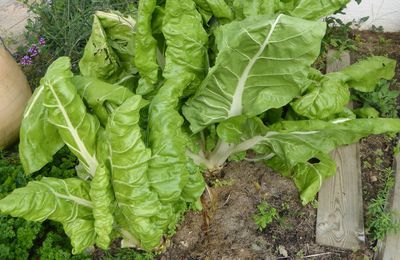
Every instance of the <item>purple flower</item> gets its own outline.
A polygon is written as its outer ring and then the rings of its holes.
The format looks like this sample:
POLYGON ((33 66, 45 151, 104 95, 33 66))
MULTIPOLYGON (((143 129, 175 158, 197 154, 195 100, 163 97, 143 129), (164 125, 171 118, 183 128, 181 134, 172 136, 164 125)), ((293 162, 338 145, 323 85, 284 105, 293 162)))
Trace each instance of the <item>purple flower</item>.
POLYGON ((39 44, 43 46, 44 45, 46 44, 45 38, 44 37, 40 37, 39 40, 39 44))
POLYGON ((29 48, 28 52, 32 58, 33 57, 34 57, 38 55, 39 54, 39 50, 36 44, 31 44, 33 45, 29 48))
POLYGON ((26 55, 22 57, 20 61, 20 64, 24 65, 28 65, 32 64, 32 60, 30 56, 26 55))

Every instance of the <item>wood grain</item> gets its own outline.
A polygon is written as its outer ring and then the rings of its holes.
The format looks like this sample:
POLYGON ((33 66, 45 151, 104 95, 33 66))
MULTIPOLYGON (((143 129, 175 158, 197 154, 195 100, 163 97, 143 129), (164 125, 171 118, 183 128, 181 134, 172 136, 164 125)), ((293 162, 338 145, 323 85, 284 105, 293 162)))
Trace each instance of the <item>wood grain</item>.
MULTIPOLYGON (((365 237, 363 215, 361 176, 361 170, 358 144, 346 145, 335 150, 332 155, 337 165, 337 174, 324 182, 318 196, 318 205, 316 235, 316 241, 318 244, 355 250, 361 248, 365 241, 365 237)), ((342 54, 340 59, 331 59, 336 56, 334 51, 328 51, 327 72, 333 72, 350 65, 350 57, 349 53, 342 54)))
MULTIPOLYGON (((379 249, 377 259, 388 260, 395 260, 400 259, 400 234, 396 234, 392 232, 390 232, 383 241, 379 242, 379 249)), ((394 221, 400 221, 400 155, 396 155, 394 162, 394 167, 396 181, 392 198, 389 205, 389 210, 394 211, 394 221)))

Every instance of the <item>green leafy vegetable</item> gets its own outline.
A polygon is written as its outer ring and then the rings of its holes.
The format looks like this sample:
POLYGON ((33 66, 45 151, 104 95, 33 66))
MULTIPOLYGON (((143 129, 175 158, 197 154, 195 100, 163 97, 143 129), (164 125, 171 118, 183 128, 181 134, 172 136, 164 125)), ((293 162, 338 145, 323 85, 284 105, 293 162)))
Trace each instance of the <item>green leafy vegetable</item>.
POLYGON ((95 236, 92 215, 92 203, 89 196, 89 183, 75 178, 66 179, 44 178, 40 181, 32 181, 25 187, 14 190, 9 196, 0 201, 0 212, 9 214, 15 217, 22 217, 31 221, 43 221, 47 219, 54 220, 62 223, 67 234, 71 239, 74 253, 79 253, 94 244, 95 236))
POLYGON ((337 147, 355 142, 368 135, 400 131, 400 120, 376 118, 376 110, 367 109, 351 111, 347 107, 351 88, 364 92, 373 91, 380 78, 388 79, 394 75, 395 61, 382 57, 373 57, 353 65, 341 71, 324 75, 311 67, 318 57, 326 25, 318 19, 339 10, 348 0, 328 0, 320 1, 298 0, 249 1, 197 0, 140 1, 137 15, 138 21, 117 12, 97 12, 94 16, 92 33, 79 64, 81 75, 72 75, 69 58, 61 57, 51 65, 27 108, 21 130, 20 153, 26 173, 31 173, 43 167, 64 144, 77 156, 80 164, 76 167, 78 177, 65 179, 43 178, 15 191, 0 201, 0 212, 35 221, 50 219, 60 222, 71 241, 74 254, 96 245, 106 250, 114 238, 122 237, 121 246, 159 252, 164 249, 185 211, 189 209, 201 209, 200 197, 206 187, 202 172, 213 173, 222 169, 227 160, 243 160, 247 151, 252 150, 256 160, 260 161, 294 181, 299 191, 302 203, 306 204, 313 200, 324 180, 335 173, 336 166, 329 153, 337 147))
POLYGON ((36 89, 25 110, 20 131, 20 143, 19 148, 20 158, 26 174, 30 174, 39 170, 50 161, 55 153, 64 146, 62 140, 55 127, 47 121, 47 115, 45 107, 43 106, 44 98, 44 86, 42 85, 36 89), (42 140, 41 142, 37 142, 34 140, 42 140))
POLYGON ((137 27, 136 48, 135 62, 139 71, 141 75, 137 92, 139 94, 146 94, 153 90, 155 85, 158 80, 158 66, 156 58, 157 58, 157 42, 152 35, 152 15, 155 10, 156 4, 156 0, 152 0, 148 1, 139 1, 139 11, 137 27))
POLYGON ((318 22, 312 22, 280 14, 272 19, 267 16, 255 16, 239 22, 233 22, 222 27, 217 32, 217 43, 219 51, 216 64, 210 71, 196 94, 184 108, 183 113, 190 123, 192 131, 197 132, 212 124, 243 114, 251 116, 259 114, 273 108, 278 108, 287 104, 300 93, 299 85, 306 79, 308 68, 318 56, 322 39, 325 31, 325 24, 318 22))
POLYGON ((94 177, 91 183, 90 190, 90 197, 93 203, 93 208, 94 226, 96 234, 98 235, 96 239, 96 244, 103 249, 107 249, 111 241, 110 237, 113 227, 114 218, 113 217, 113 210, 112 206, 114 198, 114 193, 113 193, 110 180, 111 178, 107 168, 103 165, 99 165, 97 169, 94 177))

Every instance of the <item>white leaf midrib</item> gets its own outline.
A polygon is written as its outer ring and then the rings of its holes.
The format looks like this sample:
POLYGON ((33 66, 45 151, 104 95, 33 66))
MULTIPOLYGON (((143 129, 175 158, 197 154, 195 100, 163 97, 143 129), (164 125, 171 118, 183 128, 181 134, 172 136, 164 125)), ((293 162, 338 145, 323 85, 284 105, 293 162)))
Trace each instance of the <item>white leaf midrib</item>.
POLYGON ((242 99, 245 87, 245 85, 251 70, 256 62, 258 60, 269 43, 272 35, 283 14, 280 14, 276 19, 272 25, 270 30, 264 42, 260 47, 258 51, 249 61, 238 81, 235 90, 233 97, 231 106, 228 115, 229 119, 231 117, 237 116, 242 114, 243 108, 242 99))
POLYGON ((55 99, 56 100, 58 109, 59 109, 63 116, 67 125, 67 128, 76 144, 78 147, 77 151, 81 154, 85 161, 84 163, 85 169, 86 167, 88 171, 91 176, 94 176, 98 163, 96 158, 93 156, 91 156, 87 149, 85 145, 82 141, 78 133, 76 128, 73 125, 67 113, 52 85, 53 84, 47 84, 55 99))
POLYGON ((37 101, 40 97, 42 95, 44 88, 42 84, 41 86, 39 86, 38 90, 31 103, 24 114, 23 117, 24 118, 28 117, 30 113, 35 105, 37 101))

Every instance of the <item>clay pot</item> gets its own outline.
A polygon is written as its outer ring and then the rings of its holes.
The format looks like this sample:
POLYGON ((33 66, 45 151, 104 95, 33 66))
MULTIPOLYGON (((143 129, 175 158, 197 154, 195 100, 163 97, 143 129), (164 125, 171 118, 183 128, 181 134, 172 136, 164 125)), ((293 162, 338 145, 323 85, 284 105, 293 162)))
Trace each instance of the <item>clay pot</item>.
POLYGON ((0 45, 0 149, 4 148, 17 140, 23 113, 26 105, 31 95, 31 90, 24 74, 19 66, 10 54, 6 51, 2 45, 0 45))

